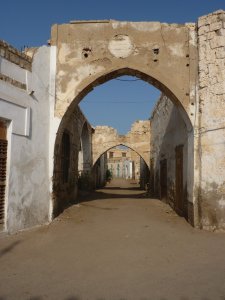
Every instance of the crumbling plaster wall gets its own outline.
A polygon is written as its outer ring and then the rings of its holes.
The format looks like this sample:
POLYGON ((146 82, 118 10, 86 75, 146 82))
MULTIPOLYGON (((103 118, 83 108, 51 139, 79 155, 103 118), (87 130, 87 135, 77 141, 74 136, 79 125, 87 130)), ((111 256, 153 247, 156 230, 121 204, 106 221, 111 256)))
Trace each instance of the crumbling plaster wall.
POLYGON ((200 171, 199 178, 199 188, 196 192, 199 198, 199 204, 200 226, 206 229, 212 229, 225 228, 225 136, 225 11, 219 11, 199 18, 198 23, 199 64, 199 130, 198 134, 199 146, 199 167, 200 171))
POLYGON ((111 127, 107 126, 96 126, 92 139, 93 165, 103 153, 114 147, 119 145, 123 145, 128 147, 138 153, 145 161, 149 167, 150 157, 150 123, 147 119, 146 121, 136 121, 132 126, 130 131, 125 135, 118 135, 117 130, 111 127))
POLYGON ((49 59, 50 47, 42 47, 38 49, 31 64, 31 59, 18 51, 4 42, 0 42, 0 71, 1 75, 0 79, 0 117, 7 120, 8 124, 8 156, 7 175, 8 173, 6 200, 5 223, 5 230, 9 232, 14 232, 29 227, 42 224, 49 221, 49 211, 50 195, 49 191, 50 181, 48 170, 49 130, 49 105, 48 101, 49 93, 48 89, 49 79, 49 59))
POLYGON ((77 21, 70 24, 54 25, 52 28, 51 45, 57 48, 57 54, 56 97, 55 116, 62 117, 71 103, 75 98, 74 105, 78 103, 95 86, 108 80, 124 74, 137 76, 147 81, 165 92, 185 109, 191 120, 194 120, 192 103, 195 96, 196 62, 197 56, 196 47, 195 24, 189 24, 183 25, 154 22, 120 22, 111 20, 109 21, 77 21))

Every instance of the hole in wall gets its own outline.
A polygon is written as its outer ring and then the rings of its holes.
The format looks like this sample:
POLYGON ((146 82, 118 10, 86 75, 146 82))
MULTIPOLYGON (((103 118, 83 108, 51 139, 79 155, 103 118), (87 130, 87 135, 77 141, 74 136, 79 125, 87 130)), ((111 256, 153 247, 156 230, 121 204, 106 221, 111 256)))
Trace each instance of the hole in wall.
POLYGON ((84 49, 83 47, 82 53, 84 58, 88 58, 90 53, 92 52, 91 48, 85 47, 84 49))
POLYGON ((153 48, 153 53, 157 55, 159 54, 159 50, 160 49, 156 48, 154 50, 153 48))

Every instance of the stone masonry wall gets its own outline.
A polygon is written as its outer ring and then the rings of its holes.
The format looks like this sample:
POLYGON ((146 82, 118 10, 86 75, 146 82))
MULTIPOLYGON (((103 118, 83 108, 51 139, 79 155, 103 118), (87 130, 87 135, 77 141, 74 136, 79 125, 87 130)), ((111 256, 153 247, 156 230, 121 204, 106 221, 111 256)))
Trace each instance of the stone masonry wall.
POLYGON ((225 11, 218 11, 198 19, 198 25, 199 62, 199 145, 199 160, 200 168, 199 180, 200 184, 199 191, 199 204, 200 226, 206 229, 213 229, 225 228, 225 136, 225 11))
POLYGON ((17 65, 20 67, 29 71, 31 71, 32 67, 32 60, 30 57, 8 44, 4 41, 0 40, 0 56, 17 65))

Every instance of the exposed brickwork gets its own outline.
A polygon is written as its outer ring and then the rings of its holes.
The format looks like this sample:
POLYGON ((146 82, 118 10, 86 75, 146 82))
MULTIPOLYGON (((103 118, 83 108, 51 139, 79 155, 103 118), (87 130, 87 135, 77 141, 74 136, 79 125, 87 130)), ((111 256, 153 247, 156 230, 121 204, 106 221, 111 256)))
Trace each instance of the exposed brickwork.
POLYGON ((32 67, 32 59, 28 56, 18 50, 5 42, 5 41, 0 40, 0 56, 17 65, 24 69, 31 71, 32 67))

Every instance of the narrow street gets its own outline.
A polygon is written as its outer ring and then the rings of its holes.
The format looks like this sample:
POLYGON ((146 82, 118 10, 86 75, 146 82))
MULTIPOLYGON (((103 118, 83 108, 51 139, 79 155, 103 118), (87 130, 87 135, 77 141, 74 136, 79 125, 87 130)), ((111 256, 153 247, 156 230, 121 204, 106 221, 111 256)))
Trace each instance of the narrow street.
POLYGON ((80 196, 80 204, 70 207, 50 224, 10 236, 0 235, 0 300, 24 300, 28 299, 37 300, 49 299, 76 300, 160 300, 225 300, 225 234, 202 231, 192 228, 185 220, 174 213, 169 206, 157 200, 146 197, 145 191, 141 191, 133 181, 115 180, 104 189, 98 190, 91 195, 80 196))

